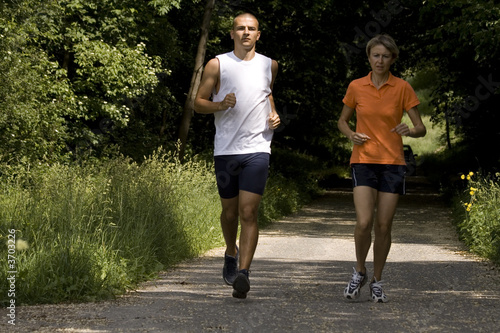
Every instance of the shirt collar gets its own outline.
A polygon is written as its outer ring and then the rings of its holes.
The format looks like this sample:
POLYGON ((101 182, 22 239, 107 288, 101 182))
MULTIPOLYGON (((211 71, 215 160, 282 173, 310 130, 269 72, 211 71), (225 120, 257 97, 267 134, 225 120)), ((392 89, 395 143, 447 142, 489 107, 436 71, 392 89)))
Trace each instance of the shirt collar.
MULTIPOLYGON (((371 80, 372 72, 370 71, 368 75, 364 77, 364 80, 363 85, 370 85, 374 86, 371 80)), ((387 82, 383 84, 386 85, 395 86, 395 77, 391 74, 393 73, 389 72, 389 76, 387 82)))

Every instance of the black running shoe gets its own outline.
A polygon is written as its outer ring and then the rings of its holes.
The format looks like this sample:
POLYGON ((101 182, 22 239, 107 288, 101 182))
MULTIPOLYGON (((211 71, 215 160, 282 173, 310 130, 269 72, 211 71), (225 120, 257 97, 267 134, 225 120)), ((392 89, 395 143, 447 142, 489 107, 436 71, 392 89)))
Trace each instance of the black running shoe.
POLYGON ((237 251, 237 253, 235 257, 230 256, 226 254, 225 255, 224 257, 223 276, 224 281, 229 285, 232 285, 238 274, 238 261, 239 251, 238 247, 236 247, 237 251))
POLYGON ((248 270, 242 269, 244 270, 240 270, 233 284, 233 297, 238 298, 245 299, 247 296, 247 294, 250 289, 249 274, 248 270))

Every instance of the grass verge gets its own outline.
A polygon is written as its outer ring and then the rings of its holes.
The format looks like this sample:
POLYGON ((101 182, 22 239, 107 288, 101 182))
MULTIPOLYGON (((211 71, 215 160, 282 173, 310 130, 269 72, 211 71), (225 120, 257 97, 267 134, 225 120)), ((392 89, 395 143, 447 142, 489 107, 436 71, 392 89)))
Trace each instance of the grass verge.
MULTIPOLYGON (((157 154, 138 164, 123 157, 77 165, 57 165, 20 170, 15 175, 3 176, 0 186, 0 255, 0 285, 2 291, 9 290, 8 272, 15 270, 15 297, 17 305, 99 300, 113 297, 135 287, 142 280, 154 278, 159 271, 190 257, 196 256, 211 248, 224 245, 219 225, 220 203, 211 164, 201 160, 192 160, 182 164, 169 154, 157 154), (12 269, 4 269, 12 264, 12 269)), ((292 181, 277 173, 269 179, 259 216, 259 223, 265 224, 298 208, 305 200, 299 192, 303 190, 292 181)), ((0 295, 0 304, 7 305, 12 296, 3 291, 0 295)))

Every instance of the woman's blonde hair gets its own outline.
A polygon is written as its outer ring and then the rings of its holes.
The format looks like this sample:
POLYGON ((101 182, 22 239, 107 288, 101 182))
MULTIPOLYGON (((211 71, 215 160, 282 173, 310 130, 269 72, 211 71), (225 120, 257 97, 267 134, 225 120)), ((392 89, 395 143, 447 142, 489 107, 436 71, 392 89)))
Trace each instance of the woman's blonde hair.
POLYGON ((393 38, 386 34, 382 34, 374 37, 367 43, 366 48, 366 52, 368 57, 370 56, 370 52, 373 47, 377 45, 382 45, 388 49, 392 54, 393 59, 397 58, 399 54, 399 50, 393 38))

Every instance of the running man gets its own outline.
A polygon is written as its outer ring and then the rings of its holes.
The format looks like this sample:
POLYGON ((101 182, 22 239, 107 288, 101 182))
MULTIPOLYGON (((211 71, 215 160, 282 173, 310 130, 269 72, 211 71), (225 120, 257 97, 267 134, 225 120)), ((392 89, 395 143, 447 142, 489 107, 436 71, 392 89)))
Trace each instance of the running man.
POLYGON ((216 131, 214 145, 214 155, 216 178, 222 207, 221 226, 226 245, 224 260, 223 277, 226 283, 233 286, 233 297, 245 299, 250 288, 249 271, 257 245, 259 233, 257 219, 259 206, 267 180, 270 154, 270 147, 274 130, 280 125, 280 119, 276 111, 272 93, 272 89, 278 70, 277 62, 256 52, 256 42, 260 39, 259 23, 255 16, 247 12, 235 17, 230 35, 234 42, 234 51, 216 56, 206 64, 194 106, 196 112, 204 114, 214 114, 216 131), (239 249, 236 244, 238 228, 238 219, 241 226, 239 249))

